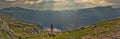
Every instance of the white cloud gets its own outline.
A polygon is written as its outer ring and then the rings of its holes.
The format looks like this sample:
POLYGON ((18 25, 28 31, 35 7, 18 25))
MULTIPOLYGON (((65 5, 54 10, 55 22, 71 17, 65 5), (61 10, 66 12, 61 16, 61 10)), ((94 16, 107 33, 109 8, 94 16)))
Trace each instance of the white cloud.
POLYGON ((9 3, 13 5, 23 4, 27 4, 31 5, 40 3, 44 0, 5 0, 3 1, 9 3))
POLYGON ((24 4, 29 4, 33 5, 35 3, 31 1, 24 1, 24 4))
POLYGON ((39 0, 34 3, 40 3, 44 0, 39 0))
POLYGON ((33 5, 34 4, 41 3, 43 0, 31 1, 27 1, 29 0, 25 1, 24 0, 24 4, 29 4, 33 5))
POLYGON ((112 4, 105 0, 75 0, 74 2, 79 4, 80 3, 87 3, 99 5, 107 5, 112 4))

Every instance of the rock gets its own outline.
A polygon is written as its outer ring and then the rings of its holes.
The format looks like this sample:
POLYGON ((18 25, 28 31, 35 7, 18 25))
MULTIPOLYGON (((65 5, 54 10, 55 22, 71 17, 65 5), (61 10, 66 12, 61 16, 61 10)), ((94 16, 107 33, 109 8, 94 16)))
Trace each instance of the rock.
POLYGON ((8 34, 10 39, 15 39, 16 37, 14 33, 9 29, 9 24, 6 22, 2 20, 0 20, 0 25, 1 29, 0 27, 1 30, 0 31, 4 32, 8 34))
MULTIPOLYGON (((0 12, 0 33, 2 33, 2 32, 6 33, 6 36, 10 39, 18 39, 23 37, 30 36, 37 35, 41 33, 42 27, 39 25, 34 23, 26 22, 16 19, 15 18, 5 14, 1 14, 0 12), (14 18, 14 19, 13 20, 13 18, 14 18)), ((2 37, 0 37, 2 39, 2 38, 5 39, 4 36, 2 37)), ((2 34, 0 34, 0 35, 1 35, 2 34)))

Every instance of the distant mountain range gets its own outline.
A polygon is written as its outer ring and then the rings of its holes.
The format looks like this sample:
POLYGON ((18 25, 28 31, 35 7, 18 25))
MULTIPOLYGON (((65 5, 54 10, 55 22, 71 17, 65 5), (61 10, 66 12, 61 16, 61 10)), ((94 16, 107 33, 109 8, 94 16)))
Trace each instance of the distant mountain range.
POLYGON ((117 8, 113 8, 110 6, 107 6, 103 7, 97 7, 85 9, 75 10, 57 11, 48 10, 44 11, 32 10, 18 7, 14 7, 4 8, 0 10, 0 12, 5 13, 3 14, 8 14, 16 18, 24 21, 37 23, 41 25, 43 26, 41 27, 48 27, 51 25, 49 24, 54 24, 54 26, 60 29, 65 30, 66 30, 67 27, 67 29, 74 28, 72 29, 76 28, 75 29, 80 27, 81 26, 86 26, 94 24, 98 22, 105 21, 106 20, 110 20, 116 18, 120 16, 120 9, 119 8, 115 9, 117 8))

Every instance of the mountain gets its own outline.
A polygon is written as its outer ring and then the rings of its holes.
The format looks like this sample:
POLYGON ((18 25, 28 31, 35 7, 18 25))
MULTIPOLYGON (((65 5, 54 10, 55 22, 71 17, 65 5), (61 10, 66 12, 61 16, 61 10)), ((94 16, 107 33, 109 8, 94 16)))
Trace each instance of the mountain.
POLYGON ((40 25, 34 23, 26 22, 22 21, 8 15, 0 13, 0 39, 16 39, 24 37, 28 37, 32 35, 36 35, 41 33, 42 31, 41 32, 42 28, 41 26, 40 28, 40 25))
POLYGON ((21 20, 19 20, 11 16, 4 14, 0 13, 0 39, 44 39, 42 38, 47 39, 119 39, 120 34, 119 36, 120 30, 119 32, 120 28, 120 18, 118 17, 117 19, 104 21, 94 24, 90 26, 82 27, 79 29, 72 31, 66 31, 56 35, 55 37, 51 37, 46 33, 40 33, 42 29, 42 27, 40 27, 40 25, 28 22, 25 22, 21 20))
POLYGON ((95 24, 95 23, 107 20, 115 19, 115 18, 120 16, 120 12, 119 14, 120 11, 118 9, 114 8, 113 8, 110 6, 103 7, 99 6, 99 7, 90 8, 81 10, 78 10, 77 15, 77 17, 81 18, 77 21, 78 26, 80 24, 84 25, 88 25, 95 24))
POLYGON ((118 8, 117 9, 115 8, 110 7, 112 6, 107 6, 101 7, 103 6, 99 6, 97 7, 85 9, 76 10, 72 10, 58 11, 47 10, 41 11, 27 9, 23 8, 17 7, 4 8, 0 10, 0 12, 3 12, 5 14, 9 14, 9 15, 14 17, 20 20, 22 20, 28 22, 38 23, 39 24, 43 27, 49 27, 50 25, 51 24, 55 24, 53 25, 59 29, 62 29, 64 31, 68 29, 74 28, 72 29, 77 29, 81 26, 86 26, 94 24, 101 21, 110 20, 120 16, 120 13, 118 12, 120 12, 118 8))

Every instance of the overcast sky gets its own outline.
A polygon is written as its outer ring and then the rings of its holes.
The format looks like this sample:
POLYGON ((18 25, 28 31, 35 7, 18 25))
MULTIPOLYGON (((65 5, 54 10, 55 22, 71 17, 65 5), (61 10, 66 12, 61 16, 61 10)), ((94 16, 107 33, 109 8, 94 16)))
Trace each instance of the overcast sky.
POLYGON ((89 8, 99 6, 109 6, 110 5, 114 7, 119 7, 120 5, 120 0, 0 0, 0 8, 13 7, 21 7, 30 9, 41 10, 67 10, 80 9, 89 8))

